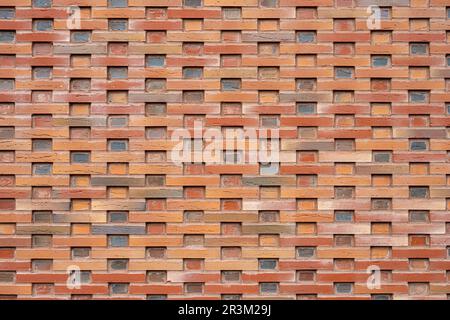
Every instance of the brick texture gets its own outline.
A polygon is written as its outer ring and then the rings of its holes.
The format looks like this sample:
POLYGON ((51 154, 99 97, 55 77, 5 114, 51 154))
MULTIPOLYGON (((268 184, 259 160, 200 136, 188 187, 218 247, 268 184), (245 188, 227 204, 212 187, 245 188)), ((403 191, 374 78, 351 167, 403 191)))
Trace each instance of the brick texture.
MULTIPOLYGON (((450 298, 450 152, 449 133, 450 119, 450 1, 444 0, 17 0, 0 0, 0 299, 116 299, 173 299, 177 298, 234 299, 274 298, 295 299, 445 299, 450 298), (182 128, 191 133, 197 122, 207 129, 279 130, 280 163, 249 162, 212 164, 201 161, 172 162, 173 133, 182 128), (381 18, 377 27, 367 24, 371 5, 379 7, 381 18)), ((233 150, 224 157, 231 161, 243 161, 240 151, 233 150)))

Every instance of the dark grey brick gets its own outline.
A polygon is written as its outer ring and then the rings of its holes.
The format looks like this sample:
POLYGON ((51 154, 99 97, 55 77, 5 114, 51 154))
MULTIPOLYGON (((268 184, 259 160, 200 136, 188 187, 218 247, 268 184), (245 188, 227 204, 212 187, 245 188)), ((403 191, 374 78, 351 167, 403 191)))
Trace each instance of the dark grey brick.
POLYGON ((0 42, 5 43, 14 42, 15 38, 15 31, 0 31, 0 42))
POLYGON ((73 91, 89 91, 91 87, 91 80, 89 79, 71 79, 70 82, 70 90, 73 91))
POLYGON ((0 79, 0 90, 4 91, 7 90, 14 90, 15 82, 15 80, 13 79, 0 79))
POLYGON ((203 5, 203 1, 201 0, 183 0, 183 5, 187 7, 201 7, 203 5))
POLYGON ((336 78, 349 79, 353 78, 353 68, 349 67, 336 67, 335 72, 335 74, 336 78))
POLYGON ((33 173, 37 175, 47 175, 51 174, 52 169, 52 165, 50 164, 43 163, 33 164, 33 173))
POLYGON ((13 19, 15 16, 15 8, 0 8, 0 19, 13 19))
POLYGON ((351 283, 335 283, 335 292, 338 294, 348 294, 352 293, 353 284, 351 283))
POLYGON ((32 216, 33 214, 33 222, 38 223, 52 223, 53 219, 52 211, 33 211, 32 216))
POLYGON ((157 139, 155 140, 165 139, 167 135, 167 128, 165 127, 148 127, 150 128, 146 128, 146 138, 149 139, 157 139))
POLYGON ((235 91, 240 90, 241 86, 241 80, 239 79, 223 79, 221 80, 222 90, 225 91, 235 91))
POLYGON ((260 0, 260 5, 263 7, 267 7, 274 8, 278 6, 278 0, 260 0))
POLYGON ((335 198, 338 199, 349 199, 354 197, 354 187, 335 187, 335 198))
POLYGON ((120 128, 122 127, 126 127, 128 124, 128 117, 126 116, 111 116, 109 119, 109 123, 110 127, 120 128))
POLYGON ((127 30, 128 26, 128 20, 126 19, 109 19, 108 22, 109 30, 112 31, 123 31, 127 30))
POLYGON ((121 225, 105 225, 93 224, 91 230, 92 234, 97 235, 105 235, 109 234, 113 235, 123 235, 128 234, 141 235, 146 233, 146 229, 145 226, 141 226, 121 225))
POLYGON ((52 140, 50 139, 33 139, 32 145, 33 151, 51 151, 52 149, 52 140))
POLYGON ((298 247, 297 250, 297 256, 300 258, 311 258, 315 256, 315 247, 298 247))
POLYGON ((91 248, 87 247, 81 247, 77 248, 72 248, 71 253, 72 251, 72 257, 75 258, 89 258, 91 252, 91 248))
POLYGON ((110 283, 109 285, 111 295, 112 294, 124 294, 128 293, 128 283, 110 283))
POLYGON ((221 297, 222 300, 241 300, 242 298, 243 297, 239 294, 222 294, 221 297))
POLYGON ((410 215, 409 213, 410 218, 410 222, 425 222, 429 221, 429 212, 427 211, 418 210, 417 210, 410 211, 410 215))
POLYGON ((128 236, 124 235, 110 235, 112 236, 108 236, 108 242, 109 246, 114 247, 127 247, 128 245, 128 236))
POLYGON ((73 42, 79 42, 77 43, 84 42, 88 42, 90 41, 91 33, 90 31, 72 31, 71 36, 72 43, 73 42))
POLYGON ((91 271, 81 271, 80 274, 80 281, 82 284, 86 284, 91 283, 91 271))
POLYGON ((108 7, 117 8, 124 8, 128 7, 128 0, 108 0, 108 7))
POLYGON ((316 40, 316 32, 312 31, 301 31, 297 33, 297 41, 301 43, 314 43, 316 40))
POLYGON ((91 185, 94 186, 120 186, 137 187, 141 187, 145 186, 145 178, 143 177, 126 177, 104 176, 92 176, 91 179, 91 185))
POLYGON ((315 114, 316 112, 316 103, 297 103, 297 113, 300 114, 308 115, 309 114, 315 114))
POLYGON ((391 203, 392 203, 391 199, 372 199, 372 209, 377 210, 389 210, 391 207, 391 203))
POLYGON ((389 66, 390 62, 390 57, 388 56, 372 56, 372 66, 375 67, 385 67, 389 66))
POLYGON ((33 27, 34 31, 51 31, 53 28, 53 20, 47 19, 38 19, 33 21, 33 27))
POLYGON ((241 271, 222 271, 222 281, 227 282, 239 282, 241 278, 241 271))
POLYGON ((50 79, 52 76, 52 68, 50 67, 34 67, 33 70, 33 77, 36 79, 50 79))
POLYGON ((33 0, 33 7, 40 8, 50 8, 52 5, 52 0, 33 0))
POLYGON ((310 78, 306 78, 304 79, 297 79, 296 82, 296 86, 297 90, 304 91, 311 91, 315 90, 317 80, 315 79, 310 78))
POLYGON ((334 217, 335 215, 335 221, 338 222, 349 222, 353 221, 353 212, 351 211, 336 211, 334 217))
POLYGON ((113 79, 127 79, 128 75, 128 68, 126 67, 108 67, 108 79, 112 80, 113 79))
POLYGON ((109 259, 108 262, 108 269, 112 271, 127 270, 128 266, 128 259, 109 259))
POLYGON ((428 54, 428 43, 410 43, 410 51, 412 55, 424 55, 428 54))
POLYGON ((276 294, 278 291, 278 283, 274 283, 265 282, 261 283, 260 284, 260 293, 263 294, 276 294))
POLYGON ((411 141, 410 144, 410 149, 413 151, 423 151, 427 150, 427 143, 424 141, 411 141))
POLYGON ((165 300, 167 299, 167 295, 161 294, 151 294, 147 295, 146 299, 149 300, 165 300))
POLYGON ((410 102, 419 103, 426 103, 428 100, 429 93, 425 91, 410 91, 409 94, 409 98, 410 102))
POLYGON ((388 294, 373 294, 371 297, 372 300, 391 300, 392 298, 392 296, 388 294))
POLYGON ((109 146, 111 151, 126 151, 128 148, 128 142, 125 140, 113 140, 109 142, 109 146))
POLYGON ((112 211, 108 212, 108 221, 112 223, 124 223, 128 221, 128 212, 126 211, 112 211))
POLYGON ((186 67, 184 68, 183 69, 183 78, 188 79, 199 79, 202 77, 203 73, 203 68, 199 67, 186 67))
POLYGON ((204 91, 183 91, 183 102, 186 103, 202 103, 204 100, 204 91))
POLYGON ((277 260, 275 259, 260 259, 259 262, 259 268, 263 270, 273 270, 277 268, 277 260))
POLYGON ((429 194, 429 188, 427 187, 410 187, 410 197, 413 198, 427 198, 429 194))
POLYGON ((72 152, 71 155, 71 161, 74 163, 88 163, 90 159, 90 154, 87 152, 72 152))
POLYGON ((146 66, 149 67, 163 67, 165 64, 165 56, 163 55, 147 55, 146 58, 146 66))
POLYGON ((165 103, 147 103, 145 107, 146 109, 146 115, 162 115, 166 114, 167 110, 167 104, 165 103))
POLYGON ((15 127, 0 127, 0 139, 14 139, 15 133, 15 127))
POLYGON ((379 162, 383 163, 390 162, 391 160, 391 153, 389 152, 375 152, 373 155, 374 162, 379 162))

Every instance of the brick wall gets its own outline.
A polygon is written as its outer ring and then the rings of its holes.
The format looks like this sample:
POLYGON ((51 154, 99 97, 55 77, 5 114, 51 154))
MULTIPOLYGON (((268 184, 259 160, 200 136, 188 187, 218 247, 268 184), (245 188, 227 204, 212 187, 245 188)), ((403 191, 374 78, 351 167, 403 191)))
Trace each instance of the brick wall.
MULTIPOLYGON (((449 143, 450 81, 450 1, 443 0, 0 0, 0 298, 60 298, 64 299, 115 298, 149 299, 178 298, 247 299, 252 298, 317 299, 446 299, 450 294, 450 187, 449 143), (204 131, 229 132, 256 131, 258 140, 279 134, 279 159, 271 164, 248 160, 243 146, 230 148, 216 164, 201 160, 174 162, 175 133, 193 133, 200 124, 204 131), (380 13, 381 20, 374 19, 370 12, 380 13)), ((186 138, 183 145, 208 144, 205 136, 186 138)))

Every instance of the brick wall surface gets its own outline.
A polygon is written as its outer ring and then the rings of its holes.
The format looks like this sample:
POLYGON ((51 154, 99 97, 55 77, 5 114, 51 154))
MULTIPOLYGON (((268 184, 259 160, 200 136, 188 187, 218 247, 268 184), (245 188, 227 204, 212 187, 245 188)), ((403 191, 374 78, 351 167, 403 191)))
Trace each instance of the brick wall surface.
MULTIPOLYGON (((450 0, 0 0, 0 298, 131 299, 197 298, 220 299, 280 298, 285 299, 445 299, 450 296, 450 167, 449 158, 450 93, 450 0), (181 129, 191 134, 198 125, 221 132, 254 130, 261 144, 265 134, 275 137, 270 144, 279 142, 278 162, 246 161, 245 146, 233 146, 217 164, 202 160, 176 162, 172 150, 178 143, 173 134, 181 129), (373 18, 373 12, 380 12, 381 20, 373 18)), ((187 146, 209 142, 203 136, 184 139, 187 146)))

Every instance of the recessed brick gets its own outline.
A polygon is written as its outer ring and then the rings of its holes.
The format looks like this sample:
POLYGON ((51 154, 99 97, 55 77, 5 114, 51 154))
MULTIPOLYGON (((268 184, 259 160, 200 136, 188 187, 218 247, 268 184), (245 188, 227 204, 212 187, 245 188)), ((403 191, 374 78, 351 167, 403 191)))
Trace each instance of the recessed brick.
POLYGON ((33 30, 36 31, 49 31, 53 30, 53 20, 49 19, 34 19, 33 22, 33 30))
POLYGON ((410 190, 410 197, 413 198, 428 198, 429 196, 429 187, 410 187, 409 192, 410 190))
POLYGON ((126 151, 128 148, 128 142, 125 140, 110 140, 108 144, 109 144, 109 150, 112 151, 120 152, 121 151, 126 151))
POLYGON ((71 159, 72 163, 88 163, 90 160, 90 153, 88 152, 72 152, 71 155, 71 159))
POLYGON ((316 32, 314 31, 301 31, 297 32, 297 41, 300 43, 315 43, 316 41, 316 32))
POLYGON ((263 282, 259 284, 260 289, 260 293, 264 295, 265 294, 277 294, 278 292, 278 287, 279 287, 278 283, 267 282, 263 282))
POLYGON ((222 10, 223 19, 232 20, 241 19, 242 11, 240 7, 223 7, 222 10))
POLYGON ((0 19, 14 19, 15 15, 15 8, 13 7, 7 7, 5 8, 0 8, 0 19))
POLYGON ((128 292, 128 287, 129 287, 128 283, 111 283, 110 282, 109 287, 110 294, 114 295, 127 294, 128 292))
POLYGON ((309 259, 314 257, 315 255, 315 247, 299 247, 296 249, 297 253, 297 257, 300 259, 309 259))
POLYGON ((429 47, 428 43, 410 43, 410 54, 413 55, 427 55, 428 53, 429 47))
POLYGON ((409 212, 409 221, 412 222, 428 222, 429 220, 429 212, 427 211, 415 210, 413 210, 409 212))
POLYGON ((410 143, 410 150, 415 151, 424 151, 428 149, 428 145, 427 141, 421 140, 411 140, 410 143))
POLYGON ((128 68, 126 67, 108 67, 108 78, 109 80, 120 79, 127 79, 128 75, 128 68))
POLYGON ((351 294, 353 290, 353 284, 351 283, 336 283, 335 282, 334 287, 336 294, 351 294))
POLYGON ((203 68, 199 67, 187 67, 183 68, 183 78, 188 79, 201 79, 203 75, 203 68))
POLYGON ((165 55, 147 55, 146 58, 146 67, 161 67, 165 66, 166 60, 166 59, 165 55))
POLYGON ((38 8, 50 8, 52 5, 52 0, 33 0, 32 5, 33 3, 33 7, 38 8))
POLYGON ((262 270, 274 270, 277 268, 277 264, 278 264, 276 259, 260 259, 259 262, 259 269, 262 270))
POLYGON ((15 82, 15 80, 13 79, 0 79, 0 89, 1 91, 14 90, 15 82))
POLYGON ((128 27, 128 20, 126 19, 109 19, 108 21, 108 25, 109 31, 126 31, 128 27))
POLYGON ((13 42, 15 41, 16 33, 15 31, 0 31, 0 43, 8 43, 13 42))
POLYGON ((147 274, 147 281, 153 283, 162 283, 166 282, 167 276, 167 272, 165 271, 149 271, 147 274))
POLYGON ((168 250, 164 247, 150 247, 149 249, 148 247, 146 253, 148 258, 158 259, 162 259, 166 257, 166 252, 168 250))
POLYGON ((77 43, 85 43, 90 41, 91 37, 91 32, 89 31, 72 31, 71 34, 71 41, 77 43))
POLYGON ((110 247, 127 247, 128 245, 128 236, 124 235, 112 235, 108 236, 108 243, 110 247))
POLYGON ((108 270, 111 271, 126 271, 128 268, 128 259, 109 259, 108 262, 108 270))

